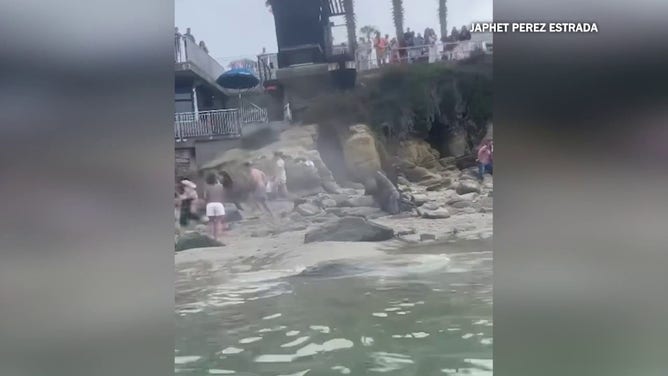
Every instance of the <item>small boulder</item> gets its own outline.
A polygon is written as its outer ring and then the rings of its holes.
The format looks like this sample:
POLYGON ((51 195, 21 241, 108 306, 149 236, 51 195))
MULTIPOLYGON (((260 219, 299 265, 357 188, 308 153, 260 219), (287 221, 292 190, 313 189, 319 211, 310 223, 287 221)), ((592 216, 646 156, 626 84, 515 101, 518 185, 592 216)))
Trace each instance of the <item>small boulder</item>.
POLYGON ((333 199, 329 198, 327 198, 320 201, 322 207, 325 208, 336 207, 337 205, 337 201, 333 199))
POLYGON ((474 201, 478 196, 478 194, 474 192, 470 192, 472 193, 468 193, 460 195, 460 196, 463 200, 474 201))
POLYGON ((298 205, 295 210, 300 214, 304 216, 313 216, 321 213, 320 209, 314 205, 309 203, 303 203, 299 205, 298 205))
POLYGON ((456 200, 454 201, 452 200, 447 204, 454 208, 460 209, 467 208, 471 206, 471 202, 466 200, 456 200))
POLYGON ((428 202, 427 202, 422 205, 421 209, 426 210, 436 210, 441 206, 437 203, 432 201, 428 202))
POLYGON ((444 208, 439 208, 435 210, 421 210, 421 214, 423 218, 430 219, 440 219, 449 218, 450 214, 448 210, 444 208))
POLYGON ((178 252, 190 249, 198 248, 217 247, 224 246, 224 244, 204 234, 197 232, 188 232, 179 237, 176 242, 175 247, 175 251, 178 252))
POLYGON ((461 195, 474 192, 476 193, 480 193, 481 189, 479 184, 475 181, 471 180, 462 180, 456 188, 456 192, 461 195))
POLYGON ((305 238, 305 243, 329 241, 366 242, 381 241, 388 240, 394 237, 394 230, 385 226, 357 217, 347 217, 323 225, 306 233, 305 238))
POLYGON ((447 178, 443 178, 427 185, 426 188, 427 191, 434 191, 441 190, 441 189, 449 187, 452 183, 451 179, 447 178))
POLYGON ((428 198, 425 194, 415 194, 411 197, 413 197, 413 202, 418 206, 425 204, 429 199, 428 198))
POLYGON ((371 207, 376 206, 375 199, 371 196, 359 196, 357 197, 353 197, 346 200, 339 205, 345 207, 371 207))

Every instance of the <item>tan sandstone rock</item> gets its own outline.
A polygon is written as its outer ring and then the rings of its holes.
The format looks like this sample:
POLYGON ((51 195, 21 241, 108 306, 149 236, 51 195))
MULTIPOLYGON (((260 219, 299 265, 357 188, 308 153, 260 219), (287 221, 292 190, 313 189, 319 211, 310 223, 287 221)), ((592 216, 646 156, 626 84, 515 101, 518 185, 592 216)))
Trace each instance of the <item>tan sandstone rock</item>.
POLYGON ((432 147, 428 142, 420 139, 409 139, 411 140, 402 141, 398 150, 398 157, 420 167, 428 169, 442 169, 439 160, 440 156, 439 152, 432 147))
POLYGON ((376 171, 381 170, 381 162, 377 148, 375 139, 372 132, 366 125, 358 124, 349 127, 348 131, 340 133, 340 141, 343 151, 347 169, 351 177, 355 180, 363 183, 373 178, 376 171))

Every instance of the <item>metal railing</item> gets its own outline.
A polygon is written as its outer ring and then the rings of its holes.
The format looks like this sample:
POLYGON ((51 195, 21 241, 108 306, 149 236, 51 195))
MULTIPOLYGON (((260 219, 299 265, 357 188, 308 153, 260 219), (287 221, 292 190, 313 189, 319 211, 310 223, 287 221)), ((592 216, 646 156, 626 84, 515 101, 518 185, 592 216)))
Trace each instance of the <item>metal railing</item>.
POLYGON ((492 53, 492 43, 485 41, 465 41, 461 42, 455 42, 437 43, 432 45, 428 45, 388 48, 382 56, 378 57, 375 49, 365 48, 356 50, 356 66, 358 71, 363 71, 376 69, 383 65, 394 64, 431 63, 439 61, 453 61, 462 60, 470 57, 474 51, 479 51, 490 54, 492 53))
POLYGON ((268 117, 267 110, 249 102, 240 108, 193 112, 175 113, 174 133, 176 140, 183 141, 192 138, 237 137, 241 137, 242 133, 242 126, 247 124, 268 123, 268 117))
MULTIPOLYGON (((430 45, 388 48, 380 59, 376 56, 375 48, 369 47, 358 48, 355 54, 355 63, 358 71, 377 69, 382 65, 390 64, 433 63, 439 61, 455 61, 469 58, 474 51, 481 51, 488 54, 493 54, 492 40, 469 40, 457 42, 441 42, 430 45)), ((277 53, 267 53, 258 55, 258 73, 261 82, 276 79, 276 72, 278 68, 277 53)), ((333 52, 341 54, 347 52, 347 47, 338 45, 331 48, 333 52)))
POLYGON ((268 117, 267 110, 258 106, 253 103, 249 102, 245 102, 239 110, 241 124, 256 123, 264 123, 268 122, 268 117))
POLYGON ((175 113, 175 121, 174 126, 175 138, 178 140, 186 140, 190 138, 200 138, 205 137, 212 138, 218 136, 239 137, 241 134, 241 126, 239 109, 222 109, 218 110, 180 113, 175 113))

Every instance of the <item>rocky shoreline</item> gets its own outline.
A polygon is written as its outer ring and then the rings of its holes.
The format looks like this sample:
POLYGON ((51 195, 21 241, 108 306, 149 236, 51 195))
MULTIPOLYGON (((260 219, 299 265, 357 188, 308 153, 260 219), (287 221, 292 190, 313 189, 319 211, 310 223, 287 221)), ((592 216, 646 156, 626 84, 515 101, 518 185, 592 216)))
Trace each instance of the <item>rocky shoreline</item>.
MULTIPOLYGON (((243 212, 244 219, 233 224, 231 229, 224 234, 224 247, 210 244, 203 225, 183 235, 196 239, 196 248, 181 251, 176 254, 176 263, 181 264, 206 262, 213 268, 231 268, 238 271, 277 269, 295 271, 326 261, 375 257, 382 256, 385 250, 409 245, 454 243, 469 240, 490 240, 492 236, 493 212, 493 181, 491 176, 487 176, 481 185, 470 178, 474 171, 467 170, 453 173, 449 175, 457 178, 450 187, 439 190, 430 190, 418 184, 399 185, 399 189, 414 200, 417 209, 391 216, 377 207, 370 196, 364 196, 362 189, 345 189, 345 194, 333 194, 321 193, 304 198, 304 202, 296 206, 291 201, 273 201, 270 206, 278 214, 275 219, 243 212), (344 229, 339 226, 342 221, 352 223, 344 229), (477 188, 473 193, 466 190, 477 188), (202 249, 201 244, 208 245, 202 249)), ((447 246, 443 246, 443 253, 447 253, 447 246)))
MULTIPOLYGON (((384 156, 367 126, 354 125, 339 138, 342 148, 341 162, 358 183, 337 183, 318 151, 318 126, 295 126, 280 134, 277 140, 257 150, 233 149, 204 167, 203 172, 227 172, 236 182, 237 193, 244 191, 246 178, 238 167, 246 160, 252 160, 270 175, 272 171, 271 156, 277 149, 285 155, 289 186, 293 200, 274 200, 269 203, 275 215, 273 219, 264 214, 241 211, 241 221, 233 222, 231 229, 224 234, 223 245, 207 237, 204 225, 176 234, 176 262, 209 261, 230 262, 234 260, 263 259, 275 266, 284 261, 287 268, 306 266, 326 260, 364 257, 380 252, 388 247, 468 240, 486 240, 492 238, 493 178, 489 174, 479 183, 475 167, 459 170, 453 157, 443 158, 424 141, 415 139, 402 142, 398 155, 392 163, 384 156), (402 211, 397 214, 386 213, 382 195, 364 195, 379 189, 372 176, 391 163, 397 173, 396 183, 403 205, 402 211), (302 157, 315 162, 315 168, 309 168, 295 162, 302 157)), ((236 211, 235 205, 226 206, 228 214, 236 211)))

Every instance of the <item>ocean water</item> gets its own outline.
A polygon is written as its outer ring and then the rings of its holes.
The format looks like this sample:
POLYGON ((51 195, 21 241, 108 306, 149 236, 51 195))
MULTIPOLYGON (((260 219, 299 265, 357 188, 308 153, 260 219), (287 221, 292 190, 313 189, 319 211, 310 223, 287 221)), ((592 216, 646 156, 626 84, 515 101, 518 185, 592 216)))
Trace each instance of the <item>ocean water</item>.
POLYGON ((329 262, 291 273, 268 269, 233 275, 219 275, 197 265, 177 268, 177 294, 175 360, 175 373, 186 375, 208 375, 215 374, 273 376, 356 375, 492 375, 493 322, 492 317, 492 251, 486 243, 465 252, 448 253, 448 246, 397 250, 377 260, 329 262))

